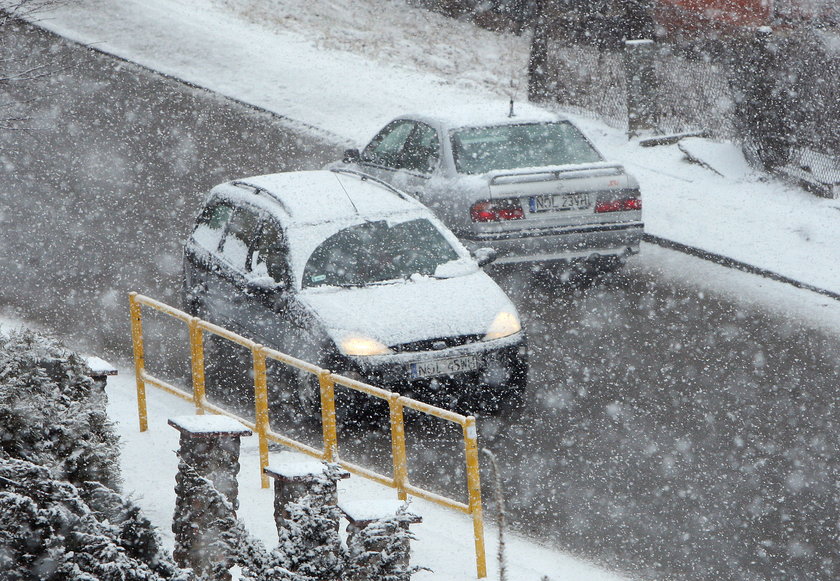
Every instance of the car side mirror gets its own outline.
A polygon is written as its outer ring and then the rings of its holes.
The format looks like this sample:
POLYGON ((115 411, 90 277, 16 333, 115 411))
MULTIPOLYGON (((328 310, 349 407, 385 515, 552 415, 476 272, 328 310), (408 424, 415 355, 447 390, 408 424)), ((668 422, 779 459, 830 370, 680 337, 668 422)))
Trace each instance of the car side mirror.
POLYGON ((247 280, 246 291, 253 296, 265 299, 276 299, 286 288, 286 284, 279 283, 272 278, 267 276, 263 276, 247 280))
POLYGON ((342 160, 345 163, 356 163, 361 161, 361 155, 358 149, 353 148, 345 150, 342 160))
POLYGON ((489 265, 497 259, 497 254, 494 248, 488 247, 483 247, 477 249, 472 252, 473 257, 476 261, 479 267, 483 267, 489 265))

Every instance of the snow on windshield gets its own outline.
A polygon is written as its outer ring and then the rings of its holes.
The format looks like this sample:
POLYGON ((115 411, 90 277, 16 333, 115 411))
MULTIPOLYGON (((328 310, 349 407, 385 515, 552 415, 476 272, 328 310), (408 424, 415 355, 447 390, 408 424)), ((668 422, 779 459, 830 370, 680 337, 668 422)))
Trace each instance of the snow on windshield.
POLYGON ((439 265, 456 260, 460 257, 436 227, 427 220, 421 218, 390 225, 385 221, 366 222, 345 228, 329 237, 313 252, 306 265, 303 276, 303 287, 326 286, 361 286, 378 282, 408 278, 415 274, 433 275, 439 265))
POLYGON ((587 163, 602 161, 602 157, 571 123, 563 121, 555 123, 508 124, 495 126, 463 128, 452 132, 451 137, 454 161, 458 172, 464 174, 480 174, 495 170, 587 163))

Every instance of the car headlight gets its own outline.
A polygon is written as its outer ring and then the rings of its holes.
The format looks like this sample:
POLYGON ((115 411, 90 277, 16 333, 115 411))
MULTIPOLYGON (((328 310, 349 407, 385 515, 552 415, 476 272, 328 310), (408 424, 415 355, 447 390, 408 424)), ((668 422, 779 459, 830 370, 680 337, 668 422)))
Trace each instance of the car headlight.
POLYGON ((502 311, 498 313, 489 327, 483 340, 490 340, 502 338, 516 333, 521 330, 521 324, 519 318, 514 312, 508 311, 502 311))
POLYGON ((344 354, 352 356, 362 356, 385 355, 393 352, 392 350, 377 340, 366 336, 353 334, 354 335, 348 335, 342 338, 339 343, 339 347, 344 354))

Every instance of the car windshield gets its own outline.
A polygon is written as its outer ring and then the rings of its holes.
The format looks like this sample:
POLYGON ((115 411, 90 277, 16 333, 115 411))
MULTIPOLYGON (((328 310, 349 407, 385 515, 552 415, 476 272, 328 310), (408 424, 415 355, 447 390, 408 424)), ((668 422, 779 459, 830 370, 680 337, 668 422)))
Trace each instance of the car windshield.
POLYGON ((414 274, 434 275, 438 266, 459 258, 458 254, 438 229, 428 219, 417 219, 394 224, 380 221, 367 222, 343 229, 328 238, 316 248, 307 262, 303 275, 303 287, 327 286, 361 286, 381 282, 408 278, 414 274))
POLYGON ((451 133, 454 161, 458 172, 464 174, 479 174, 497 170, 599 162, 603 159, 572 123, 564 122, 513 124, 459 129, 451 133))

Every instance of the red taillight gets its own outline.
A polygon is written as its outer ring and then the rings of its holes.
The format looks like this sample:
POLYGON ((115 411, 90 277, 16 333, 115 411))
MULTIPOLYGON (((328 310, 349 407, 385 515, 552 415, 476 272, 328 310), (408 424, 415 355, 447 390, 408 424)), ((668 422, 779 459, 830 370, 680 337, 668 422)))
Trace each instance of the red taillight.
POLYGON ((595 213, 603 213, 621 211, 642 210, 642 202, 640 198, 635 197, 633 198, 628 198, 615 200, 603 201, 598 202, 595 207, 595 213))
POLYGON ((623 200, 623 210, 642 210, 642 202, 641 198, 631 198, 623 200))
POLYGON ((518 200, 497 200, 493 201, 481 201, 474 204, 470 211, 471 218, 475 222, 490 222, 525 219, 524 212, 518 200))

